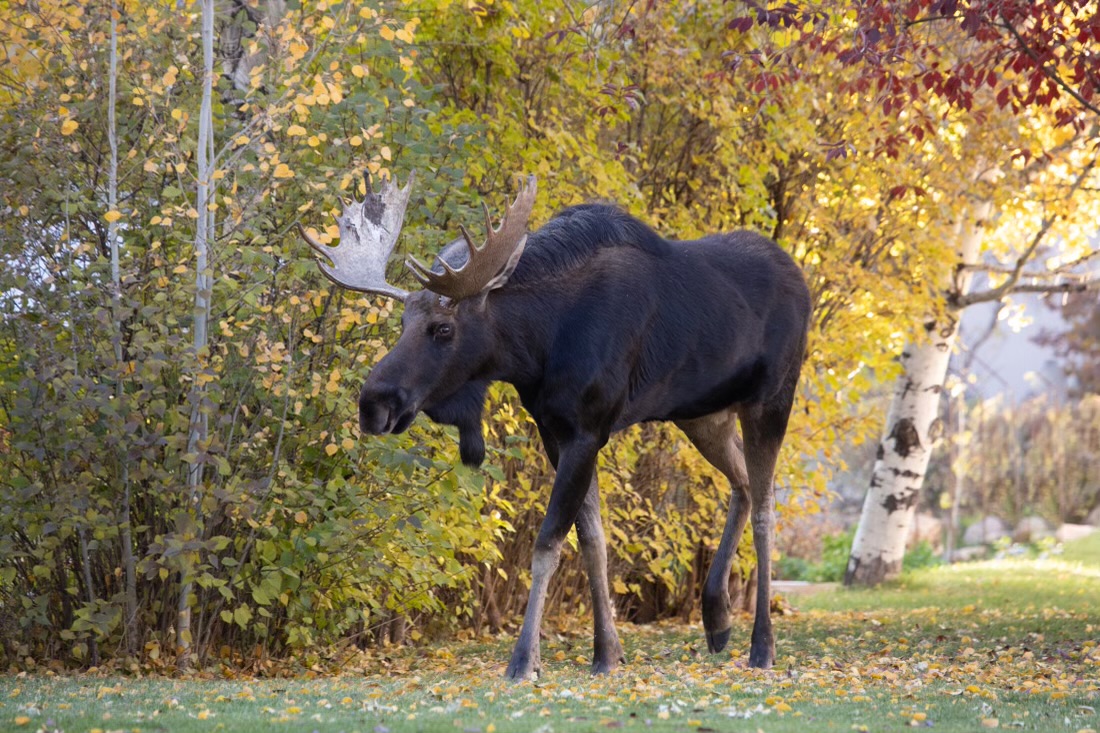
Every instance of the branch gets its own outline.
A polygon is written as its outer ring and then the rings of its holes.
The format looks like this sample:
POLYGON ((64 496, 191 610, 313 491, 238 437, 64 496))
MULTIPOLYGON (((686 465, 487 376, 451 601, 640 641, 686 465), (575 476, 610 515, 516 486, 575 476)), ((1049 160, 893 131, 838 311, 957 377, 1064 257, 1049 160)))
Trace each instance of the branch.
MULTIPOLYGON (((1041 271, 1026 271, 1020 273, 1020 279, 1024 280, 1047 279, 1062 277, 1073 279, 1089 278, 1088 273, 1076 273, 1072 271, 1100 256, 1100 249, 1089 252, 1083 256, 1065 263, 1055 268, 1041 271)), ((1016 272, 1014 267, 979 264, 964 264, 960 268, 967 271, 989 274, 996 274, 1011 275, 1016 272)))
POLYGON ((1094 275, 1085 279, 1074 281, 1051 283, 1016 283, 1006 291, 1002 288, 997 288, 985 291, 968 294, 957 299, 956 304, 960 309, 974 304, 1002 300, 1007 294, 1016 293, 1036 293, 1045 294, 1068 293, 1079 293, 1100 290, 1100 275, 1094 275))
POLYGON ((1035 62, 1044 75, 1076 100, 1086 109, 1100 116, 1100 108, 1088 101, 1077 91, 1071 87, 1056 73, 1049 68, 1038 56, 1008 20, 1002 12, 1001 17, 1004 22, 1004 26, 1016 41, 1021 50, 1035 62))
MULTIPOLYGON (((953 293, 948 296, 948 302, 959 308, 964 308, 975 303, 1000 300, 1013 292, 1046 292, 1041 285, 1034 283, 1020 286, 1020 281, 1024 276, 1024 268, 1034 254, 1042 240, 1050 230, 1058 217, 1045 218, 1029 245, 1016 261, 1003 285, 982 292, 969 294, 953 293)), ((1067 198, 1072 198, 1096 165, 1098 159, 1094 158, 1082 171, 1071 187, 1067 198)), ((1049 292, 1072 292, 1054 289, 1049 292)), ((1057 288, 1057 284, 1049 287, 1057 288)))

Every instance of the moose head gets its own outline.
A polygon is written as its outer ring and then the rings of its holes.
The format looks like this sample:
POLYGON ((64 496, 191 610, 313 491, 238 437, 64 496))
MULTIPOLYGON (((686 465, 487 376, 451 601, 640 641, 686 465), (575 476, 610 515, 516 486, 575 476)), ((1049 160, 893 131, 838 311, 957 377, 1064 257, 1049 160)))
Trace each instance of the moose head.
POLYGON ((485 314, 487 295, 505 284, 522 256, 527 237, 527 226, 538 188, 534 176, 529 176, 498 227, 494 228, 489 210, 484 206, 486 239, 479 247, 464 226, 460 237, 444 247, 430 269, 410 255, 404 263, 426 290, 410 292, 387 283, 384 270, 401 231, 414 177, 411 173, 403 189, 386 179, 376 194, 367 178, 365 199, 345 202, 342 214, 336 217, 340 238, 338 246, 322 245, 299 226, 300 235, 317 252, 333 264, 319 263, 323 273, 335 283, 353 290, 386 296, 405 302, 401 335, 395 347, 376 365, 362 387, 359 399, 360 430, 367 434, 402 433, 422 410, 435 421, 459 428, 461 459, 468 465, 479 465, 486 455, 480 420, 488 381, 475 378, 494 356, 485 314))

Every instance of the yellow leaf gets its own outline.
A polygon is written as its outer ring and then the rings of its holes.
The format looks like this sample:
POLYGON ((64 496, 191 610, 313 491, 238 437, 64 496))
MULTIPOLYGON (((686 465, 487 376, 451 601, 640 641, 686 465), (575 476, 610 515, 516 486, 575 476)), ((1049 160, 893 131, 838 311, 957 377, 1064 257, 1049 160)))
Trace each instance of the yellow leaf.
POLYGON ((287 130, 287 134, 290 136, 298 136, 305 135, 307 131, 305 128, 297 124, 292 124, 287 130))
POLYGON ((26 725, 31 721, 30 717, 26 716, 17 716, 14 720, 15 725, 20 726, 26 725))
POLYGON ((297 511, 294 516, 295 521, 299 524, 305 524, 308 520, 308 515, 303 511, 297 511))
POLYGON ((326 444, 325 451, 328 456, 333 456, 337 453, 339 449, 337 445, 333 443, 326 444))
POLYGON ((349 144, 354 147, 361 146, 363 141, 362 137, 358 135, 353 135, 349 140, 349 144))
POLYGON ((284 163, 279 163, 276 167, 273 174, 275 178, 285 179, 286 178, 290 178, 294 176, 294 172, 290 169, 288 165, 284 163))
POLYGON ((389 146, 384 146, 380 149, 380 153, 383 159, 387 161, 392 161, 392 152, 389 146))
POLYGON ((394 40, 396 35, 394 31, 389 27, 384 25, 379 31, 381 36, 384 40, 390 41, 394 40))
POLYGON ((104 218, 107 222, 112 223, 122 218, 122 214, 116 210, 109 210, 104 216, 104 218))
POLYGON ((62 135, 67 136, 76 131, 79 125, 75 120, 67 119, 61 124, 61 131, 62 135))
POLYGON ((147 159, 143 165, 143 170, 146 172, 156 172, 157 166, 155 162, 151 159, 147 159))
POLYGON ((396 38, 407 43, 413 43, 413 36, 408 30, 403 28, 399 30, 394 34, 396 38))
POLYGON ((355 440, 349 437, 347 437, 342 440, 341 447, 346 451, 352 450, 355 446, 355 440))
POLYGON ((179 108, 176 108, 171 111, 171 115, 172 119, 178 121, 182 119, 184 114, 183 110, 179 108))
POLYGON ((364 66, 356 64, 351 68, 351 72, 355 77, 360 78, 367 76, 368 72, 364 66))

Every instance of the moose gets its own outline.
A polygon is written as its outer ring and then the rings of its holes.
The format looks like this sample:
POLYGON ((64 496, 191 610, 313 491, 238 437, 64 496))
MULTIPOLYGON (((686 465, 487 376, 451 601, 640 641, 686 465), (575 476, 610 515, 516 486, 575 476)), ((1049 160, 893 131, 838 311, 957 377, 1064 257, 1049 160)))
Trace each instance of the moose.
POLYGON ((805 353, 811 299, 803 274, 788 254, 769 238, 743 230, 689 241, 670 241, 615 206, 588 203, 564 209, 533 233, 526 231, 538 188, 530 175, 496 228, 485 206, 486 239, 479 247, 467 231, 440 251, 430 268, 410 256, 405 264, 425 289, 411 293, 387 283, 384 271, 401 229, 412 186, 412 174, 403 188, 387 179, 376 194, 368 182, 365 200, 346 202, 338 219, 339 245, 324 246, 299 226, 299 233, 323 259, 318 264, 325 275, 343 287, 403 300, 402 332, 394 348, 372 369, 359 394, 359 423, 363 434, 401 433, 422 410, 434 421, 458 427, 461 461, 477 466, 485 457, 482 420, 487 385, 497 380, 511 383, 534 421, 555 474, 547 509, 534 545, 529 602, 505 676, 518 681, 541 674, 539 632, 547 590, 569 528, 575 526, 590 586, 594 619, 593 673, 608 673, 625 661, 613 618, 596 470, 597 455, 612 433, 642 421, 673 421, 731 485, 730 505, 722 536, 702 591, 702 615, 709 652, 723 651, 731 632, 730 576, 740 538, 751 515, 759 578, 749 660, 751 667, 770 668, 775 659, 769 581, 774 525, 774 474, 805 353))

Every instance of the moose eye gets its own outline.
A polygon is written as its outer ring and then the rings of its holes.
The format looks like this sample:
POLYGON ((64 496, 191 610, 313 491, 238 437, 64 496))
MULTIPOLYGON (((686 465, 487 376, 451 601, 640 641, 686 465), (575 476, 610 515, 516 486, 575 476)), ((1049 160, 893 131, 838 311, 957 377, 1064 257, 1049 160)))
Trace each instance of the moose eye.
POLYGON ((450 340, 453 336, 453 326, 448 323, 440 323, 435 325, 431 328, 430 332, 433 338, 438 341, 445 341, 450 340))

